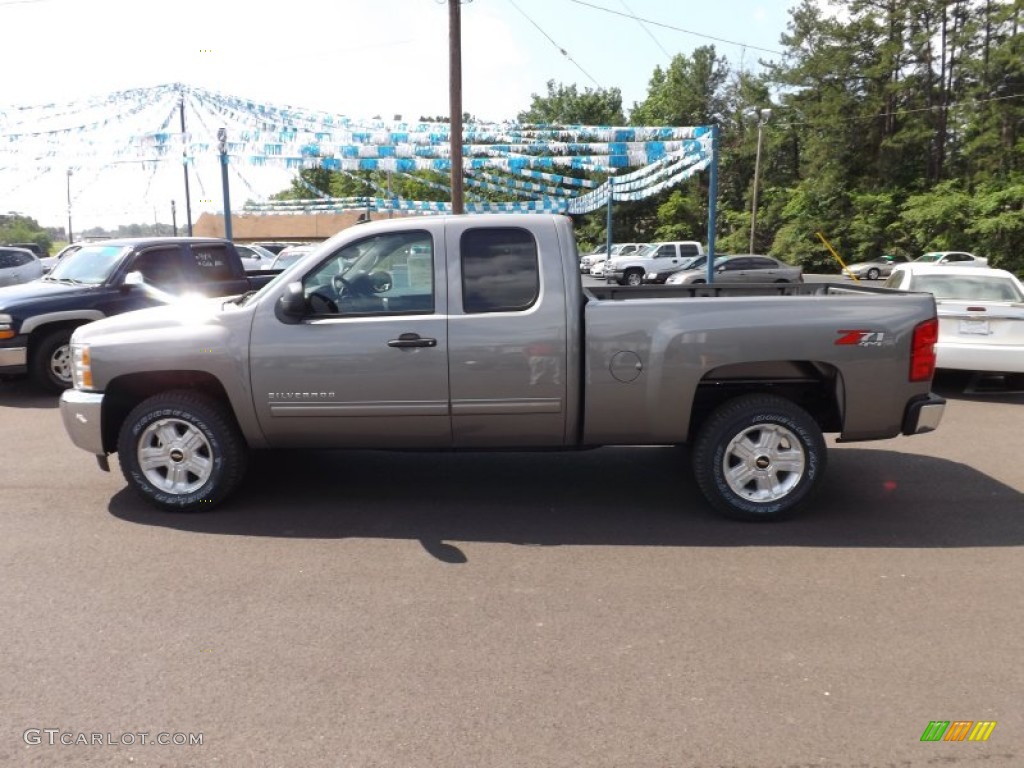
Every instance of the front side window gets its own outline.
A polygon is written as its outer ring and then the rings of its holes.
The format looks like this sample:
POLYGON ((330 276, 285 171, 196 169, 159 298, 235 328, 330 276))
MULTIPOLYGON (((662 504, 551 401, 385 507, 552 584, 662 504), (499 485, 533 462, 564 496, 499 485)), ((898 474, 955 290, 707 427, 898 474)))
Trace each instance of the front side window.
POLYGON ((185 281, 181 255, 181 250, 177 247, 149 249, 136 257, 130 269, 141 273, 146 283, 161 288, 178 286, 185 281))
POLYGON ((539 273, 537 245, 531 233, 519 228, 480 228, 464 231, 460 241, 463 305, 463 309, 467 314, 518 311, 526 310, 536 302, 539 294, 539 273))
POLYGON ((416 230, 375 235, 346 245, 333 253, 303 279, 303 289, 311 315, 425 314, 434 313, 434 255, 433 240, 428 232, 416 230))

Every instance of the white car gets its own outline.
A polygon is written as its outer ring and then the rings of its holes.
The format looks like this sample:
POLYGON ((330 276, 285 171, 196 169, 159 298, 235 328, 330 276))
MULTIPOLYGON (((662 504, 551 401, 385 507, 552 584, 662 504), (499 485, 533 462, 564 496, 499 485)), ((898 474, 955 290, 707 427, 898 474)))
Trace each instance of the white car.
POLYGON ((0 246, 0 286, 8 286, 28 282, 42 277, 44 273, 44 268, 41 262, 32 251, 18 247, 0 246))
POLYGON ((1024 374, 1024 285, 1011 273, 1005 270, 974 266, 936 266, 912 263, 895 267, 884 286, 905 290, 929 292, 935 296, 939 321, 939 333, 936 348, 936 368, 1016 374, 1024 374))
POLYGON ((245 244, 235 243, 235 248, 241 258, 245 271, 257 271, 270 268, 276 258, 276 254, 269 250, 261 246, 253 244, 245 244))
POLYGON ((936 266, 987 266, 987 259, 976 256, 968 252, 958 251, 934 251, 925 253, 915 259, 913 263, 924 264, 928 264, 936 266))

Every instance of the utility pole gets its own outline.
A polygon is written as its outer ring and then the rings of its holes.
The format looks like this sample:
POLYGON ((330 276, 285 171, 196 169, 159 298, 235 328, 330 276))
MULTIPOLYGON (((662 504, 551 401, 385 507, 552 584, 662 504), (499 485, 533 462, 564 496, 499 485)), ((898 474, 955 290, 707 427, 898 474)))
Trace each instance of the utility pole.
POLYGON ((761 157, 763 134, 763 128, 771 114, 771 109, 760 109, 758 112, 758 128, 752 202, 751 223, 749 253, 755 253, 755 231, 758 202, 759 180, 759 173, 761 157))
POLYGON ((173 236, 177 237, 178 234, 176 218, 176 205, 174 200, 172 198, 171 203, 172 222, 173 232, 173 236))
POLYGON ((72 168, 67 168, 67 203, 68 225, 68 243, 70 244, 74 242, 72 228, 72 210, 70 184, 73 173, 72 168))
POLYGON ((182 159, 183 163, 187 225, 188 237, 193 235, 189 185, 188 162, 188 144, 186 136, 185 127, 184 94, 182 91, 179 95, 179 102, 180 120, 183 149, 182 159))
POLYGON ((221 170, 223 197, 225 238, 229 241, 233 239, 230 202, 228 172, 227 137, 226 128, 222 127, 218 129, 217 135, 221 160, 221 170))
POLYGON ((462 162, 462 78, 461 55, 461 13, 460 0, 449 0, 450 100, 450 178, 452 214, 464 213, 463 175, 462 162))

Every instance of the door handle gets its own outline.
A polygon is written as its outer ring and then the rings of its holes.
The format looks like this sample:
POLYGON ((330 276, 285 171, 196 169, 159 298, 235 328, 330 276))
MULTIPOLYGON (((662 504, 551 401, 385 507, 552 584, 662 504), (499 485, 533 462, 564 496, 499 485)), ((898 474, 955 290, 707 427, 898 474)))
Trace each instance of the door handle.
POLYGON ((421 337, 415 333, 403 333, 396 339, 392 339, 387 342, 388 346, 394 348, 436 347, 437 343, 437 339, 421 337))

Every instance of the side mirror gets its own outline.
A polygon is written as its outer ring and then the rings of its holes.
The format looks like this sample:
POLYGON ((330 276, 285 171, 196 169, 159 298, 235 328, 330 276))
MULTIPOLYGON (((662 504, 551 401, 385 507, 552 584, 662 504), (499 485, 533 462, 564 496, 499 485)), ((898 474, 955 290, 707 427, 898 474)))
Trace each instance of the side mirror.
POLYGON ((141 272, 137 271, 132 271, 126 274, 122 283, 122 287, 125 291, 135 287, 145 286, 145 281, 141 272))
POLYGON ((285 292, 277 301, 275 308, 275 315, 280 322, 287 324, 298 324, 307 313, 307 305, 301 282, 292 282, 287 285, 285 292))

